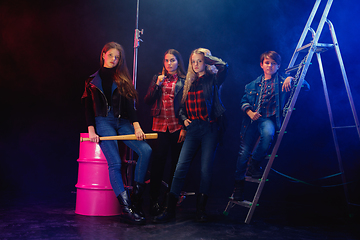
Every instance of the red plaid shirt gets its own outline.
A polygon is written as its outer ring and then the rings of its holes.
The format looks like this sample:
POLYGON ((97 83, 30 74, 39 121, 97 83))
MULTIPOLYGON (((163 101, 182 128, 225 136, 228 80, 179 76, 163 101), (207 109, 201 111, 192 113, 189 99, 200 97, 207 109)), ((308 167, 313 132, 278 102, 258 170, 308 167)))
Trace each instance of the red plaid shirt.
POLYGON ((177 74, 171 76, 166 78, 162 84, 161 88, 162 92, 162 96, 160 101, 162 101, 160 113, 158 116, 153 117, 153 123, 152 130, 159 132, 166 132, 168 128, 171 134, 172 133, 183 128, 178 122, 178 120, 175 116, 174 107, 174 97, 175 85, 178 79, 177 74))
POLYGON ((186 102, 186 108, 188 119, 192 120, 199 119, 206 121, 208 117, 207 109, 203 92, 202 83, 201 79, 202 80, 205 75, 204 75, 193 82, 188 93, 188 94, 186 102))

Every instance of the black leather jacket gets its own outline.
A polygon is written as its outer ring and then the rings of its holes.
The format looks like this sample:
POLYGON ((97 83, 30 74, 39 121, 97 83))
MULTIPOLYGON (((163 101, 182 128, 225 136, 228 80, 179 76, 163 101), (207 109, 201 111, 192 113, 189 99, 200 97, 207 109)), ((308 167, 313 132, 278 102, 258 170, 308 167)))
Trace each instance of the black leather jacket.
MULTIPOLYGON (((147 93, 144 99, 145 103, 152 105, 151 111, 151 115, 152 117, 160 115, 162 101, 161 100, 162 93, 161 86, 158 86, 156 83, 159 75, 154 75, 154 76, 152 80, 147 93)), ((175 85, 174 96, 174 108, 175 116, 177 117, 179 111, 183 90, 184 83, 186 79, 178 76, 178 79, 175 85)))
MULTIPOLYGON (((106 98, 102 88, 102 81, 98 72, 96 72, 87 79, 85 83, 85 90, 82 97, 83 102, 87 101, 92 104, 94 117, 100 116, 105 117, 108 115, 109 109, 109 105, 106 98)), ((134 106, 134 101, 125 97, 121 95, 117 89, 115 81, 112 86, 112 105, 114 116, 118 118, 124 118, 129 119, 130 122, 138 122, 138 118, 134 106)), ((88 120, 92 116, 87 116, 87 117, 88 126, 91 119, 88 120)))
MULTIPOLYGON (((206 56, 211 63, 211 64, 216 66, 218 70, 217 74, 210 74, 206 73, 205 77, 202 80, 203 91, 208 113, 209 119, 208 117, 208 121, 215 120, 222 115, 226 111, 221 101, 219 94, 219 89, 225 80, 227 74, 228 68, 228 64, 216 57, 212 56, 206 56)), ((188 118, 185 104, 181 104, 179 112, 179 123, 184 125, 184 121, 188 118)))

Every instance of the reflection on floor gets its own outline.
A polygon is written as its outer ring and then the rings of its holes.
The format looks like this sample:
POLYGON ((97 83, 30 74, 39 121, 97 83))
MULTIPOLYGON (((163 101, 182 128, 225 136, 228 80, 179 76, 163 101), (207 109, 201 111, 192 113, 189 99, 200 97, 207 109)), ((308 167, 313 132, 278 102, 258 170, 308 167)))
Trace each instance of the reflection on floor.
MULTIPOLYGON (((117 216, 111 217, 93 217, 78 215, 74 213, 76 197, 74 193, 68 196, 54 200, 16 200, 2 199, 0 210, 0 239, 175 239, 275 239, 358 239, 358 224, 355 219, 349 218, 342 211, 321 209, 317 206, 296 206, 289 204, 278 206, 272 202, 262 202, 255 212, 252 223, 247 225, 243 223, 247 212, 245 208, 239 207, 234 207, 228 216, 224 216, 223 212, 228 199, 210 198, 206 209, 211 220, 207 223, 198 223, 194 222, 195 208, 195 197, 188 197, 177 210, 177 221, 164 224, 152 224, 149 216, 146 226, 135 226, 122 223, 117 216)), ((147 211, 147 205, 143 206, 147 211)))

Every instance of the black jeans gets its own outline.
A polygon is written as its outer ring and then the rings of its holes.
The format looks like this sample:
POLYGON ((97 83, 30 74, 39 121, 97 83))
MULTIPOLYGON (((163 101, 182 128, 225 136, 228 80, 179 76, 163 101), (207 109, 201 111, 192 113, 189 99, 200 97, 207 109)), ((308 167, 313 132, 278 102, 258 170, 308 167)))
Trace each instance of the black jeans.
POLYGON ((153 157, 151 165, 150 180, 150 197, 155 200, 159 198, 162 181, 164 176, 164 172, 167 161, 167 157, 170 149, 171 153, 171 159, 170 172, 168 178, 163 180, 168 184, 168 192, 171 187, 171 183, 178 160, 179 156, 183 143, 184 142, 178 143, 179 136, 181 131, 179 130, 171 134, 167 129, 167 132, 158 132, 158 136, 157 145, 153 152, 153 157))

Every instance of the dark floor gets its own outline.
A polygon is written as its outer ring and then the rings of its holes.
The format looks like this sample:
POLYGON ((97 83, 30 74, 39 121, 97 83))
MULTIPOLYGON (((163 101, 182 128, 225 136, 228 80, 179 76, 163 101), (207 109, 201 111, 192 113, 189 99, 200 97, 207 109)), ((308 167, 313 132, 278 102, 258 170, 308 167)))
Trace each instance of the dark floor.
POLYGON ((113 217, 94 217, 78 215, 74 213, 76 201, 76 194, 72 193, 62 199, 42 201, 34 200, 5 200, 3 195, 0 210, 0 239, 128 239, 252 239, 342 239, 360 239, 358 233, 360 225, 355 217, 350 217, 341 210, 336 210, 330 207, 320 206, 305 206, 286 203, 284 204, 262 201, 260 205, 256 210, 251 224, 243 224, 248 209, 238 206, 234 207, 228 216, 222 215, 228 199, 209 198, 207 209, 210 219, 209 223, 194 223, 195 203, 195 197, 189 195, 177 210, 177 221, 165 224, 152 224, 149 218, 145 226, 135 226, 122 223, 117 216, 113 217))

